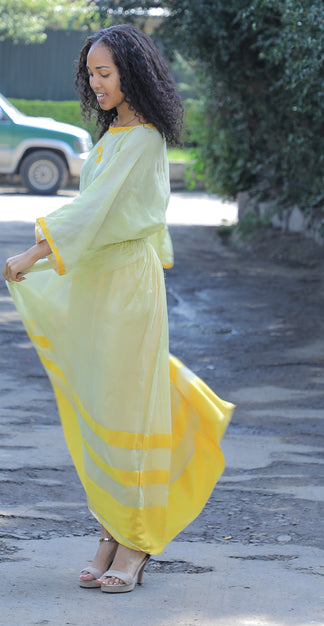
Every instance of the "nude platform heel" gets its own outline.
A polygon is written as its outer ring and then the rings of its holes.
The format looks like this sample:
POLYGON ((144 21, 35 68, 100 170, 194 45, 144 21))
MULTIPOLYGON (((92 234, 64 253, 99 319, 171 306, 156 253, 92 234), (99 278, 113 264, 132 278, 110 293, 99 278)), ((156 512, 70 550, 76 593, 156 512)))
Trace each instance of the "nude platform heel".
POLYGON ((147 564, 151 557, 148 553, 143 560, 139 565, 134 575, 134 576, 118 570, 113 569, 109 569, 101 576, 110 577, 115 577, 125 582, 121 584, 101 584, 101 591, 107 593, 120 593, 129 592, 133 590, 137 584, 142 584, 144 570, 147 564))
MULTIPOLYGON (((91 574, 94 578, 91 580, 83 580, 79 577, 79 583, 80 587, 85 588, 98 588, 102 586, 97 580, 100 576, 104 575, 102 571, 92 566, 87 566, 81 570, 80 574, 87 573, 91 574)), ((101 537, 98 542, 112 542, 116 544, 116 549, 118 544, 116 540, 112 537, 101 537)), ((107 564, 108 568, 112 563, 115 555, 116 550, 112 554, 107 564)))

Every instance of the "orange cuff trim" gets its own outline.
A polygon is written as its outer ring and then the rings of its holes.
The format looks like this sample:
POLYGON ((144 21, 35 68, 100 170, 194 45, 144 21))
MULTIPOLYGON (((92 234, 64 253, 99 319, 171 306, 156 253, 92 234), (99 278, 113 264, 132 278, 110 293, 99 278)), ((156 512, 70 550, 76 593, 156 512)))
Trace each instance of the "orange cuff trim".
POLYGON ((40 230, 41 228, 42 232, 51 248, 52 254, 48 256, 48 258, 52 265, 59 275, 64 275, 66 272, 65 266, 62 258, 57 247, 55 246, 53 237, 51 237, 48 228, 46 224, 45 218, 41 217, 36 219, 36 240, 38 244, 41 240, 40 230))

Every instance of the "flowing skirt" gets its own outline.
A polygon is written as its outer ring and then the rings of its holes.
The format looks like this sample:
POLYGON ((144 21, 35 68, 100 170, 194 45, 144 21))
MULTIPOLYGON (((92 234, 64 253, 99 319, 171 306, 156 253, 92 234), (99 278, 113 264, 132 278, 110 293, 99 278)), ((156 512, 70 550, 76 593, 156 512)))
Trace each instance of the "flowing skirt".
POLYGON ((198 378, 169 353, 167 312, 163 268, 153 248, 146 240, 135 240, 90 251, 72 271, 62 276, 57 275, 46 260, 36 263, 23 282, 8 285, 16 306, 52 384, 68 448, 87 496, 89 509, 102 525, 123 545, 152 554, 160 554, 167 543, 200 513, 224 467, 224 460, 219 443, 231 417, 233 405, 220 399, 198 378))

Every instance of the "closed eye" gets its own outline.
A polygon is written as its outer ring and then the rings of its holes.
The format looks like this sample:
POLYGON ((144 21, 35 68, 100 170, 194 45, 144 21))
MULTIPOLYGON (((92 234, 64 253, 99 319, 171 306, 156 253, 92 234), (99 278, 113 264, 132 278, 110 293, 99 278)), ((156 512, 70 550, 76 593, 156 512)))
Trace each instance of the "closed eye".
MULTIPOLYGON (((100 77, 104 78, 108 78, 109 76, 109 74, 103 75, 104 74, 100 74, 100 77)), ((88 71, 88 77, 93 77, 93 74, 88 71)))

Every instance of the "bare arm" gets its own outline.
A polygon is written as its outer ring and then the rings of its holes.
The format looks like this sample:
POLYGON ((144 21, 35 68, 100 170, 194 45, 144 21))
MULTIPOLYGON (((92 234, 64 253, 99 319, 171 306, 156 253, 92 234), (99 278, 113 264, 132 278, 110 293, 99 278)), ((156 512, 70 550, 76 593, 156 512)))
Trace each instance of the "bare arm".
POLYGON ((52 251, 47 241, 44 240, 36 244, 24 252, 15 256, 8 258, 3 269, 3 275, 6 280, 10 282, 13 281, 19 282, 25 280, 24 273, 38 260, 52 253, 52 251))

